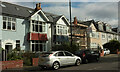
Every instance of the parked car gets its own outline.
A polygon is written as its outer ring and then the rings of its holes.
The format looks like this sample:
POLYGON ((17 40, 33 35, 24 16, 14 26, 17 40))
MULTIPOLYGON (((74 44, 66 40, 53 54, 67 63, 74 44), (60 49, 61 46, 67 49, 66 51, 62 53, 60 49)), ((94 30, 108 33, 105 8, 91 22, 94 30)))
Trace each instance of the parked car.
POLYGON ((67 51, 53 51, 49 52, 45 52, 40 54, 38 64, 41 68, 47 68, 51 67, 56 70, 60 68, 61 66, 72 65, 78 65, 76 66, 80 65, 81 61, 81 58, 77 56, 76 56, 73 54, 67 51))
POLYGON ((91 50, 87 49, 81 49, 83 50, 76 51, 75 54, 76 55, 80 57, 81 57, 82 61, 82 63, 87 63, 93 60, 99 61, 100 55, 100 53, 99 52, 95 52, 91 50))
POLYGON ((104 48, 104 56, 110 54, 110 50, 108 48, 104 48))

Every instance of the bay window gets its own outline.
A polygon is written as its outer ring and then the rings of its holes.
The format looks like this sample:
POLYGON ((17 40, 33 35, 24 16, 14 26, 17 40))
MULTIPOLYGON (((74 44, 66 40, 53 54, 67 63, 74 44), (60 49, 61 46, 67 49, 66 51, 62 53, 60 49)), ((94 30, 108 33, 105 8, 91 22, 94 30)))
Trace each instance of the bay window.
POLYGON ((32 20, 32 31, 35 32, 46 32, 46 29, 45 31, 46 27, 46 24, 43 22, 32 20))
POLYGON ((31 43, 32 47, 32 52, 41 52, 46 51, 46 42, 44 41, 32 41, 32 45, 31 43))
POLYGON ((55 29, 55 26, 54 29, 56 32, 55 33, 59 35, 67 35, 67 26, 59 25, 57 25, 55 29))

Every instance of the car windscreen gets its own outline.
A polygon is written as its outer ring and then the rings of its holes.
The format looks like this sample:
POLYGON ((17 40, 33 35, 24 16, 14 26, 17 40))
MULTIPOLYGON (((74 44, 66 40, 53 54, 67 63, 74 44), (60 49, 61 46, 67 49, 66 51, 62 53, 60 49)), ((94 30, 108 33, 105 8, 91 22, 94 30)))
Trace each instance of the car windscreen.
POLYGON ((81 54, 85 51, 83 50, 78 50, 80 51, 76 51, 75 54, 81 54))
POLYGON ((43 57, 47 57, 51 54, 53 53, 41 53, 40 56, 43 57))

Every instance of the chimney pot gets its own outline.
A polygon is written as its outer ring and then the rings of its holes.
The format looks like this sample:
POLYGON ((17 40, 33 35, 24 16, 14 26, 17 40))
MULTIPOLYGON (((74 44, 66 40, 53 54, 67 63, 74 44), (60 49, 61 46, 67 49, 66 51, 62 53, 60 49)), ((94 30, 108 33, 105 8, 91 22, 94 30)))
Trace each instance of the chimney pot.
POLYGON ((74 24, 77 25, 77 17, 74 17, 74 24))
POLYGON ((41 3, 37 3, 36 6, 35 10, 37 11, 43 9, 41 7, 41 3))

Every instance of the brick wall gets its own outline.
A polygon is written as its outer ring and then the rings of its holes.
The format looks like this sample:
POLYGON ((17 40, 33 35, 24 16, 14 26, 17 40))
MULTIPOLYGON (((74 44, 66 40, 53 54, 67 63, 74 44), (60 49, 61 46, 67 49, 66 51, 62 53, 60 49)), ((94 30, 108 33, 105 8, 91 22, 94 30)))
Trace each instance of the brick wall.
POLYGON ((117 54, 120 54, 120 52, 117 48, 117 54))
POLYGON ((40 58, 32 58, 32 65, 34 66, 38 66, 38 59, 40 58))
POLYGON ((23 60, 12 60, 14 61, 0 61, 1 62, 2 62, 2 70, 10 68, 19 68, 23 67, 23 60))

